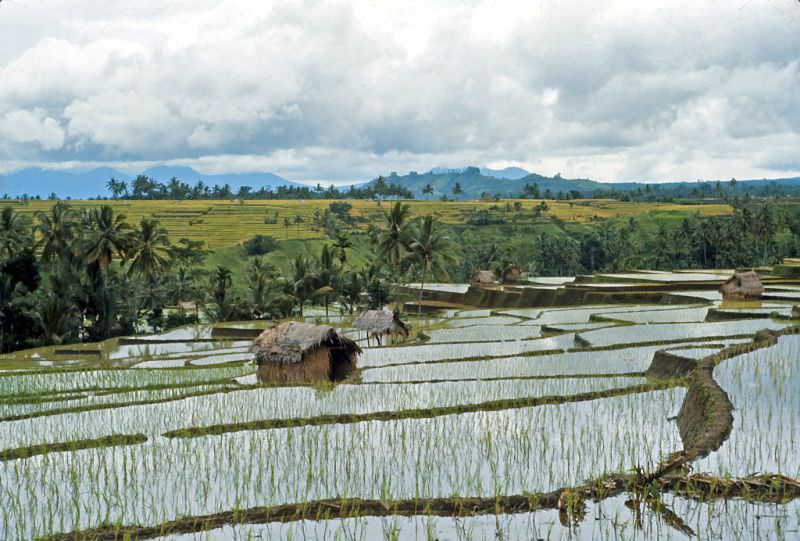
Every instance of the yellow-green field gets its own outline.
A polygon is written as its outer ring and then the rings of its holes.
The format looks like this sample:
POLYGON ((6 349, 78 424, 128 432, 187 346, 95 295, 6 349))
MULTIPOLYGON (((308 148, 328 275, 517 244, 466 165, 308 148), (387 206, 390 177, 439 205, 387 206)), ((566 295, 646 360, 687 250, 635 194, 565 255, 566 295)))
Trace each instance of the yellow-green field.
MULTIPOLYGON (((332 200, 253 200, 241 201, 219 200, 111 200, 105 201, 84 200, 68 202, 77 209, 109 205, 117 212, 125 214, 129 221, 135 224, 144 216, 156 217, 168 231, 173 242, 183 238, 205 241, 210 249, 234 245, 257 234, 270 235, 278 239, 297 239, 320 238, 324 235, 314 224, 314 211, 327 209, 332 200), (265 216, 273 220, 277 211, 277 223, 265 223, 265 216), (288 218, 292 223, 288 228, 284 225, 284 218, 288 218), (294 224, 297 215, 302 216, 302 222, 294 224)), ((555 216, 566 221, 584 223, 599 219, 650 214, 669 216, 699 214, 703 216, 728 214, 733 210, 726 204, 695 205, 659 203, 625 202, 599 199, 575 201, 547 201, 549 208, 545 216, 555 216)), ((504 208, 517 202, 522 204, 522 212, 530 213, 542 200, 503 200, 498 202, 478 201, 443 202, 439 201, 407 201, 415 215, 434 215, 445 223, 456 224, 463 223, 470 212, 483 209, 504 208)), ((380 205, 374 200, 347 200, 352 206, 351 215, 360 220, 355 227, 364 231, 370 223, 378 223, 382 217, 382 212, 393 203, 385 201, 380 205)), ((37 211, 49 209, 55 202, 32 200, 27 202, 15 201, 0 201, 0 207, 12 205, 21 213, 31 215, 37 211)))

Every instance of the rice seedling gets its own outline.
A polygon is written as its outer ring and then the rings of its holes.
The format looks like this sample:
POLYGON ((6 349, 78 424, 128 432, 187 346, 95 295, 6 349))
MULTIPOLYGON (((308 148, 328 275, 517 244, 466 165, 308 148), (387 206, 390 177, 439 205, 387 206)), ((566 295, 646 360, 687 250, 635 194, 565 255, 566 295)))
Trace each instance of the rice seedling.
MULTIPOLYGON (((689 298, 683 305, 601 305, 565 308, 463 309, 411 323, 429 336, 428 342, 364 349, 355 376, 339 384, 259 385, 249 340, 211 342, 211 328, 191 326, 148 337, 152 343, 101 343, 94 354, 73 353, 79 365, 62 366, 67 357, 44 349, 20 354, 22 369, 0 372, 0 539, 32 539, 64 532, 67 538, 83 538, 82 530, 140 525, 153 529, 149 537, 174 541, 238 539, 596 539, 683 539, 692 534, 704 539, 755 538, 792 539, 800 524, 800 498, 786 503, 775 482, 793 488, 800 471, 797 449, 800 436, 800 336, 791 334, 753 344, 750 337, 763 329, 782 330, 792 322, 765 318, 702 322, 716 299, 699 291, 707 306, 689 298), (688 465, 696 472, 709 472, 717 477, 687 476, 679 469, 653 483, 648 476, 688 455, 681 417, 692 375, 667 381, 643 377, 657 350, 717 364, 713 376, 734 405, 733 429, 720 448, 688 465), (276 506, 293 510, 290 519, 263 523, 237 522, 240 511, 276 506), (457 502, 480 497, 489 503, 474 516, 462 516, 424 502, 457 502), (548 508, 508 510, 503 500, 551 493, 548 508), (713 500, 713 486, 740 487, 734 495, 761 501, 713 500), (335 501, 373 501, 370 513, 337 508, 335 501), (392 511, 391 502, 421 502, 419 510, 392 511), (582 500, 581 487, 597 487, 598 501, 582 500), (159 526, 181 520, 186 533, 170 533, 159 526), (755 472, 781 474, 789 477, 740 479, 755 472), (193 517, 216 516, 217 520, 192 527, 193 517), (302 514, 307 505, 319 510, 314 516, 302 514), (722 349, 736 345, 749 351, 722 349)), ((646 273, 647 280, 665 282, 698 278, 684 273, 646 273)), ((227 327, 260 329, 264 322, 235 322, 227 327)), ((785 304, 765 304, 753 310, 787 309, 785 304)), ((320 309, 308 308, 307 319, 320 317, 320 309)))
POLYGON ((0 464, 0 502, 6 513, 0 534, 7 538, 35 537, 47 532, 53 523, 56 531, 70 531, 108 522, 154 524, 170 518, 244 507, 349 496, 391 499, 438 496, 512 494, 576 484, 604 473, 657 463, 664 453, 680 447, 676 426, 667 419, 679 406, 683 390, 673 389, 579 403, 386 422, 369 422, 234 433, 223 436, 187 439, 154 438, 142 445, 95 449, 53 454, 0 464), (52 506, 58 500, 70 504, 52 506))
POLYGON ((795 335, 780 337, 777 346, 752 352, 725 361, 714 369, 714 374, 721 387, 725 390, 734 406, 734 427, 730 437, 718 451, 699 461, 694 466, 697 471, 711 472, 723 476, 742 476, 757 472, 774 472, 796 478, 800 477, 800 455, 797 451, 800 442, 800 337, 795 335))

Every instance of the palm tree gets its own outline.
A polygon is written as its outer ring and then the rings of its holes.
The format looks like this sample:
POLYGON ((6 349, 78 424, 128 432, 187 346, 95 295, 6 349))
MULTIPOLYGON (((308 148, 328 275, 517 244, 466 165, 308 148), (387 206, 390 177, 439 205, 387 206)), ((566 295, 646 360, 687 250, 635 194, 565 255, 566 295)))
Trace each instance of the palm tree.
POLYGON ((422 190, 422 194, 424 195, 428 195, 432 194, 434 190, 431 184, 427 183, 425 186, 422 190))
POLYGON ((216 315, 216 319, 220 321, 226 321, 230 311, 228 291, 232 286, 232 273, 230 269, 222 266, 217 266, 212 276, 212 295, 217 308, 216 315))
POLYGON ((119 198, 122 194, 127 193, 127 183, 124 181, 118 181, 112 177, 106 184, 107 189, 111 192, 113 198, 115 199, 119 198))
POLYGON ((425 216, 414 233, 410 246, 410 256, 421 268, 421 278, 418 311, 421 315, 425 279, 429 270, 443 270, 443 264, 452 260, 450 239, 438 230, 432 216, 425 216))
POLYGON ((300 224, 304 223, 304 218, 300 213, 296 214, 293 221, 296 226, 296 238, 299 238, 300 230, 300 224))
POLYGON ((261 258, 253 258, 250 263, 247 272, 247 280, 249 288, 252 293, 253 311, 257 319, 263 316, 266 311, 267 299, 270 289, 270 282, 276 278, 277 274, 277 269, 270 263, 261 258))
POLYGON ((334 250, 329 249, 327 245, 324 245, 320 254, 317 277, 319 286, 314 294, 324 297, 325 313, 326 321, 328 318, 329 297, 336 292, 335 284, 337 276, 337 271, 334 260, 334 250))
POLYGON ((52 263, 57 259, 71 256, 69 247, 75 236, 75 229, 74 212, 66 203, 58 202, 51 208, 49 213, 41 211, 36 213, 38 224, 36 228, 40 236, 38 245, 41 249, 41 257, 43 262, 52 263))
POLYGON ((288 239, 288 233, 291 222, 290 218, 288 216, 284 217, 283 223, 285 230, 285 237, 287 241, 288 239))
POLYGON ((350 314, 353 314, 355 308, 361 299, 364 288, 364 281, 358 271, 352 271, 345 274, 341 281, 339 294, 341 302, 347 307, 350 314))
POLYGON ((158 220, 150 218, 141 218, 139 229, 132 235, 130 246, 127 252, 127 257, 131 262, 128 272, 129 276, 136 274, 142 277, 146 282, 150 286, 167 265, 170 247, 168 235, 166 229, 161 226, 158 220))
POLYGON ((402 261, 403 253, 408 245, 410 206, 397 200, 389 212, 383 212, 386 220, 386 227, 378 234, 378 249, 380 256, 387 257, 391 266, 397 269, 402 261))
POLYGON ((16 212, 12 206, 6 206, 0 214, 0 260, 12 257, 21 250, 27 246, 31 239, 28 230, 28 225, 24 216, 16 212))
POLYGON ((337 236, 333 245, 338 252, 338 256, 341 265, 343 269, 347 258, 346 250, 353 247, 353 244, 349 237, 346 233, 339 233, 337 236))
POLYGON ((300 317, 303 317, 303 311, 304 303, 311 298, 314 292, 313 283, 314 285, 314 275, 311 262, 308 258, 298 255, 292 266, 292 272, 291 293, 297 300, 299 304, 300 317))
POLYGON ((85 263, 90 266, 96 265, 103 274, 115 255, 123 257, 129 246, 131 234, 131 226, 127 223, 123 214, 114 215, 113 209, 106 205, 87 213, 86 217, 89 223, 84 224, 90 232, 86 239, 82 250, 85 263))
POLYGON ((42 336, 44 344, 59 344, 72 340, 78 339, 80 333, 82 320, 80 311, 73 300, 72 293, 74 286, 60 276, 54 274, 50 278, 50 287, 40 289, 37 293, 37 301, 35 306, 30 309, 25 309, 26 315, 35 322, 42 336))

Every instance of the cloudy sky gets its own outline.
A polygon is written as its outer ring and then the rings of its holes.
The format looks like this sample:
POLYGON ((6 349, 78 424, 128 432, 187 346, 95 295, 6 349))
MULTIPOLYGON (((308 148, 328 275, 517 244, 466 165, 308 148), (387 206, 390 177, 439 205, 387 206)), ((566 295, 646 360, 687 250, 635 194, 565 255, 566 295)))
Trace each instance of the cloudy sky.
POLYGON ((132 171, 157 163, 191 165, 204 172, 270 171, 297 180, 361 180, 391 171, 427 170, 434 166, 517 165, 542 173, 616 180, 779 177, 800 174, 800 2, 796 0, 637 1, 489 0, 229 1, 221 0, 1 0, 0 5, 0 172, 31 165, 82 167, 107 164, 132 171))

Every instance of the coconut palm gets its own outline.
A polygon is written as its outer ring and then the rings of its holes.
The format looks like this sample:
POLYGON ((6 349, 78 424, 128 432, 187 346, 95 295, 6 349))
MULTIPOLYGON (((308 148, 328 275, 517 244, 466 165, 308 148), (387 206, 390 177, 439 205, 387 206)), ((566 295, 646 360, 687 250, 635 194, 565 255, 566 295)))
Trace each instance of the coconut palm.
POLYGON ((127 183, 124 181, 118 181, 114 178, 111 178, 106 184, 107 189, 111 192, 113 198, 116 199, 122 195, 127 193, 127 183))
POLYGON ((317 281, 318 287, 314 294, 324 298, 325 316, 327 321, 329 314, 329 297, 334 294, 336 290, 337 269, 334 260, 334 250, 329 249, 325 244, 322 249, 318 263, 317 281))
POLYGON ((336 238, 333 246, 338 252, 338 258, 343 269, 345 264, 347 257, 346 250, 352 248, 353 244, 349 237, 346 233, 339 233, 336 238))
POLYGON ((310 299, 314 293, 314 273, 312 263, 308 258, 298 255, 292 266, 291 289, 291 293, 299 304, 300 317, 303 317, 303 311, 304 303, 310 299))
POLYGON ((47 212, 40 211, 36 213, 38 223, 36 228, 40 236, 38 244, 41 250, 41 257, 44 262, 51 263, 60 258, 67 258, 71 257, 70 245, 75 237, 75 213, 66 203, 58 202, 47 212))
POLYGON ((378 235, 378 249, 380 256, 386 257, 395 271, 398 271, 409 241, 410 218, 411 214, 409 205, 397 201, 388 212, 384 212, 386 222, 385 227, 378 235))
POLYGON ((351 315, 360 301, 364 290, 364 281, 360 273, 356 271, 346 272, 340 281, 339 296, 341 304, 346 306, 351 315))
POLYGON ((131 232, 131 226, 127 223, 123 214, 114 215, 113 209, 109 206, 105 205, 86 214, 84 227, 90 232, 85 240, 82 252, 85 263, 90 266, 97 266, 101 272, 105 272, 115 255, 123 258, 130 244, 131 232))
POLYGON ((212 296, 216 306, 215 319, 219 321, 226 321, 231 311, 229 291, 233 284, 232 279, 232 273, 230 269, 222 266, 217 266, 211 277, 212 296))
POLYGON ((15 211, 13 207, 7 206, 0 213, 0 260, 10 258, 28 245, 31 240, 28 228, 28 223, 25 217, 15 211))
POLYGON ((421 267, 421 277, 418 310, 421 315, 423 294, 426 275, 431 270, 444 271, 444 264, 453 261, 451 241, 437 228, 432 216, 425 216, 421 220, 418 228, 414 231, 410 245, 410 258, 421 267))
POLYGON ((161 226, 158 220, 150 218, 142 218, 138 229, 131 238, 130 245, 127 252, 127 257, 131 262, 128 271, 128 276, 137 275, 142 277, 149 287, 167 266, 170 247, 168 235, 166 229, 161 226))
POLYGON ((36 296, 36 303, 31 309, 25 310, 26 315, 35 323, 42 337, 42 344, 59 344, 78 339, 81 331, 81 314, 71 295, 74 286, 60 276, 54 274, 50 279, 50 287, 40 289, 36 296))
POLYGON ((267 310, 267 303, 270 290, 270 283, 276 279, 278 273, 276 267, 262 258, 253 258, 250 263, 247 270, 247 283, 252 295, 252 299, 254 315, 258 318, 262 317, 267 310))

